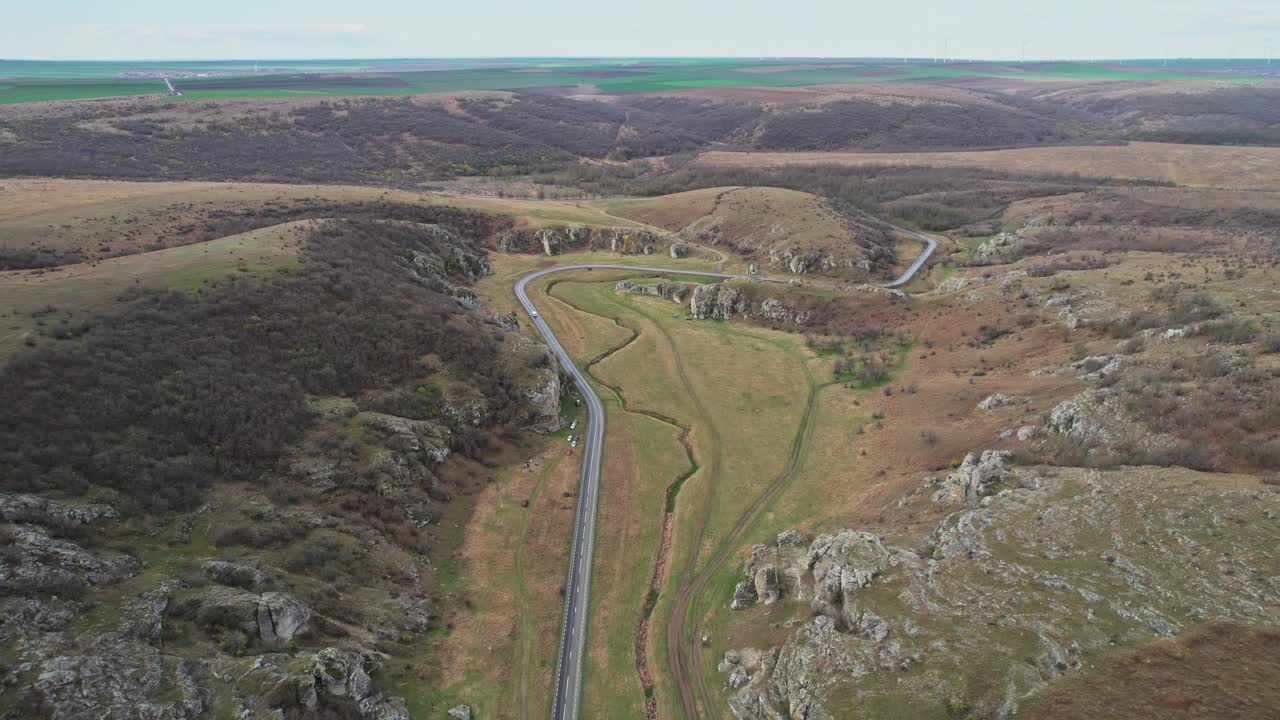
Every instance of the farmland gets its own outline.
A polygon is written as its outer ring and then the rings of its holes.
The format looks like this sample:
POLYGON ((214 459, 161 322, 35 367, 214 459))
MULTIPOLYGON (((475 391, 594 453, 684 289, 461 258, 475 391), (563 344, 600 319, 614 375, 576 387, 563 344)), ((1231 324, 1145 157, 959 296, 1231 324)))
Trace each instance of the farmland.
POLYGON ((930 59, 895 62, 876 60, 783 60, 749 61, 738 59, 638 59, 620 60, 417 60, 295 61, 269 62, 266 71, 253 74, 252 62, 198 63, 0 62, 0 104, 164 92, 158 82, 132 83, 112 79, 122 73, 151 73, 173 77, 185 100, 230 97, 405 95, 496 89, 577 88, 587 92, 636 93, 736 87, 792 87, 862 83, 937 81, 962 78, 1056 82, 1102 81, 1247 80, 1268 76, 1268 66, 1241 62, 1235 64, 1189 63, 1169 66, 1071 63, 938 63, 930 59), (54 79, 75 78, 75 82, 60 86, 54 79))
POLYGON ((30 103, 52 101, 152 95, 164 95, 167 91, 163 82, 156 80, 98 80, 94 79, 74 80, 50 79, 35 81, 0 79, 0 103, 30 103))

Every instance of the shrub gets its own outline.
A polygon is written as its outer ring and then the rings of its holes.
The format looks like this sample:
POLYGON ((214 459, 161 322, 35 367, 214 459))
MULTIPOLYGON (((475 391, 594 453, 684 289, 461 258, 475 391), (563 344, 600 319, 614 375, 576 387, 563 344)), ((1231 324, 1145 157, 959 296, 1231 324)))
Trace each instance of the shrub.
POLYGON ((1258 328, 1248 321, 1230 318, 1205 323, 1200 326, 1197 333, 1207 338, 1211 343, 1228 344, 1243 344, 1251 342, 1256 338, 1259 332, 1258 328))
MULTIPOLYGON (((423 226, 362 221, 332 221, 318 227, 307 239, 300 268, 261 280, 229 278, 194 293, 136 290, 125 298, 119 311, 101 318, 78 344, 18 353, 0 372, 0 488, 24 492, 59 491, 78 494, 93 486, 115 489, 125 498, 154 510, 195 508, 212 482, 223 480, 257 482, 312 421, 305 404, 306 394, 354 396, 363 390, 414 381, 423 371, 419 359, 434 352, 457 380, 482 389, 493 424, 517 423, 524 407, 499 353, 505 333, 481 314, 462 307, 440 282, 434 288, 417 282, 404 268, 414 252, 476 252, 468 244, 445 239, 423 226)), ((431 218, 479 233, 491 228, 487 221, 450 208, 437 215, 414 215, 420 222, 431 218)), ((259 546, 276 541, 245 530, 241 537, 224 528, 221 543, 259 546)), ((426 413, 430 393, 423 393, 422 403, 411 408, 403 397, 386 406, 426 413)))
POLYGON ((1280 333, 1275 332, 1271 332, 1263 336, 1259 344, 1260 351, 1267 354, 1271 354, 1280 353, 1280 333))
POLYGON ((1179 300, 1170 308, 1168 316, 1170 323, 1176 325, 1185 325, 1217 318, 1225 312, 1209 294, 1202 292, 1189 297, 1179 300))

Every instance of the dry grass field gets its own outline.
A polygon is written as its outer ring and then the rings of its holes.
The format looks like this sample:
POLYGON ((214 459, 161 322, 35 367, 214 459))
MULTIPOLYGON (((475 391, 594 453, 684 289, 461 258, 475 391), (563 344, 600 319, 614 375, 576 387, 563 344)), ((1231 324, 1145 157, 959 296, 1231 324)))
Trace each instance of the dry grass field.
POLYGON ((762 248, 781 239, 801 245, 819 244, 832 245, 855 243, 857 239, 846 221, 823 198, 807 193, 779 188, 755 187, 725 187, 691 191, 642 200, 609 202, 605 206, 611 214, 676 232, 684 230, 691 235, 698 233, 694 223, 716 221, 722 236, 735 247, 762 248))
POLYGON ((391 202, 450 206, 513 216, 518 224, 532 227, 569 223, 600 226, 626 224, 627 220, 610 216, 586 202, 449 196, 367 187, 335 185, 300 185, 257 183, 153 182, 21 178, 0 180, 0 249, 47 248, 55 252, 76 253, 89 260, 138 252, 158 246, 184 245, 183 236, 196 232, 203 223, 222 214, 254 210, 301 201, 352 202, 391 202))
POLYGON ((1280 185, 1280 148, 1213 146, 1135 142, 1120 146, 1072 146, 957 152, 871 153, 829 152, 706 152, 695 161, 698 165, 728 167, 760 167, 813 164, 927 166, 952 168, 969 167, 1033 174, 1046 173, 1078 174, 1083 176, 1162 181, 1189 186, 1268 190, 1280 185))
POLYGON ((606 201, 600 204, 611 214, 667 230, 699 244, 727 247, 748 259, 777 272, 787 272, 786 258, 793 256, 812 256, 809 271, 838 272, 866 275, 852 268, 868 257, 868 248, 893 244, 893 239, 881 228, 838 212, 827 199, 809 193, 781 188, 732 186, 680 192, 643 200, 606 201))

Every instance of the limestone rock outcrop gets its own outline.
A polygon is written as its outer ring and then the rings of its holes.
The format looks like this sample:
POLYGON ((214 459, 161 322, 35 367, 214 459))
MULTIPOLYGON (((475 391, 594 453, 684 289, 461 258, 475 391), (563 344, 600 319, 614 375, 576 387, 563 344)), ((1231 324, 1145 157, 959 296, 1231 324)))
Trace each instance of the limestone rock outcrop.
POLYGON ((208 623, 214 623, 242 631, 251 637, 257 637, 267 641, 288 642, 304 629, 310 617, 310 608, 304 603, 291 595, 278 592, 269 592, 257 594, 223 586, 211 586, 201 591, 193 600, 198 618, 208 623))
POLYGON ((1025 245, 1025 241, 1019 233, 1002 232, 974 249, 970 263, 976 265, 989 265, 1009 263, 1017 259, 1021 254, 1025 245))
POLYGON ((1012 452, 988 450, 979 455, 972 453, 967 454, 958 468, 946 476, 933 496, 934 502, 957 503, 973 503, 988 494, 1011 474, 1006 462, 1012 457, 1012 452))
POLYGON ((267 579, 266 573, 255 567, 248 565, 216 560, 210 560, 203 563, 202 568, 204 574, 216 583, 248 590, 263 584, 267 579))
POLYGON ((890 552, 875 534, 844 529, 835 535, 821 535, 813 541, 807 556, 807 564, 814 578, 814 593, 809 605, 815 613, 829 617, 835 621, 837 629, 848 630, 858 627, 860 618, 856 597, 858 590, 870 586, 874 579, 893 563, 890 552))
POLYGON ((616 291, 624 293, 647 295, 689 304, 689 317, 696 320, 709 319, 728 320, 736 317, 765 319, 770 321, 803 324, 809 320, 809 313, 794 308, 786 302, 773 296, 754 303, 741 288, 720 283, 656 282, 647 284, 624 279, 615 286, 616 291))
POLYGON ((495 239, 500 251, 515 253, 539 253, 551 256, 558 255, 571 250, 604 250, 629 255, 648 255, 657 252, 659 247, 672 241, 669 236, 644 229, 624 227, 553 226, 542 228, 514 228, 502 232, 495 239))
POLYGON ((104 504, 72 505, 56 501, 42 496, 23 494, 0 493, 0 519, 11 522, 30 523, 60 528, 73 528, 88 524, 100 518, 115 518, 116 513, 113 507, 104 504))
POLYGON ((44 661, 32 687, 42 695, 55 720, 134 720, 139 717, 172 720, 193 719, 202 716, 207 706, 209 691, 198 682, 199 663, 162 655, 154 648, 104 636, 81 654, 52 656, 44 661))
POLYGON ((355 703, 363 718, 370 720, 410 720, 403 698, 386 696, 377 690, 371 675, 381 666, 378 658, 372 654, 329 647, 321 650, 312 657, 310 666, 298 682, 299 694, 305 707, 314 707, 318 702, 317 694, 350 700, 355 703))
POLYGON ((731 608, 744 609, 757 604, 772 604, 782 599, 807 600, 814 614, 830 617, 840 631, 857 631, 863 627, 863 620, 855 598, 857 591, 868 586, 883 572, 904 562, 912 563, 913 556, 885 546, 877 535, 851 530, 817 536, 810 544, 797 532, 789 530, 779 534, 774 545, 754 545, 744 567, 745 579, 736 585, 731 608))
POLYGON ((700 285, 696 283, 667 281, 648 283, 637 282, 629 280, 624 280, 616 283, 615 290, 620 293, 646 295, 665 299, 682 304, 686 302, 700 285))
POLYGON ((142 568, 136 559, 120 553, 104 552, 91 552, 74 542, 53 536, 43 526, 18 524, 9 531, 5 562, 0 563, 0 593, 73 593, 82 587, 114 583, 132 576, 142 568))
POLYGON ((743 312, 746 306, 746 301, 740 289, 720 283, 700 284, 693 290, 690 300, 690 315, 695 319, 714 319, 727 320, 743 312))
POLYGON ((448 428, 430 421, 412 419, 381 413, 368 412, 362 418, 367 426, 381 433, 386 447, 395 451, 413 454, 437 463, 443 462, 450 452, 449 446, 450 432, 448 428))
MULTIPOLYGON (((1027 701, 1056 678, 1083 669, 1089 656, 1180 634, 1209 622, 1280 622, 1280 596, 1270 584, 1256 581, 1277 559, 1275 544, 1267 542, 1280 515, 1280 496, 1239 475, 1227 484, 1218 475, 1165 467, 1126 467, 1103 471, 1084 468, 1004 466, 1000 482, 983 482, 984 469, 999 470, 1002 458, 985 453, 969 462, 958 485, 993 491, 951 513, 914 542, 924 542, 919 550, 885 542, 873 534, 850 529, 818 537, 810 546, 814 618, 790 631, 785 641, 773 649, 729 648, 718 668, 724 676, 730 711, 741 720, 777 720, 858 717, 861 709, 889 703, 902 707, 935 707, 954 701, 969 707, 974 717, 1013 718, 1027 701)), ((792 602, 784 592, 776 602, 792 602)))
POLYGON ((560 429, 560 401, 563 388, 563 381, 558 361, 547 345, 524 335, 514 335, 509 337, 504 348, 503 362, 514 381, 516 391, 526 402, 528 411, 522 424, 524 428, 538 432, 554 432, 560 429))
POLYGON ((992 410, 1014 405, 1020 404, 1024 401, 1020 398, 999 393, 995 393, 985 398, 977 405, 977 409, 982 410, 992 410))

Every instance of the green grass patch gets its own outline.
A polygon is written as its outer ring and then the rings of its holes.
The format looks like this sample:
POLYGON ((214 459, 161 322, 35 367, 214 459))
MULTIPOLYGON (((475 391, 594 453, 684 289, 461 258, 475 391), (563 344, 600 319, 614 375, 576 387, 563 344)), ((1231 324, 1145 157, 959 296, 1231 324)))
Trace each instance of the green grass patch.
POLYGON ((157 94, 167 93, 167 89, 163 81, 153 80, 140 81, 118 80, 47 80, 37 81, 17 80, 0 85, 0 104, 22 103, 157 94))

